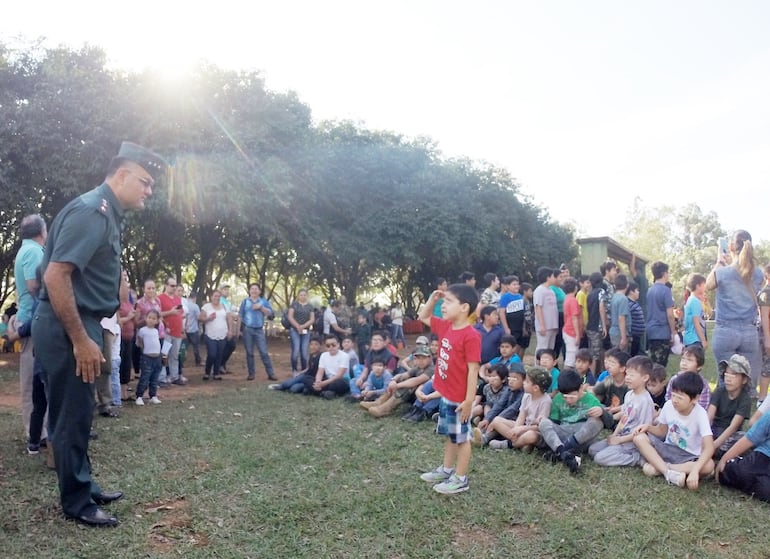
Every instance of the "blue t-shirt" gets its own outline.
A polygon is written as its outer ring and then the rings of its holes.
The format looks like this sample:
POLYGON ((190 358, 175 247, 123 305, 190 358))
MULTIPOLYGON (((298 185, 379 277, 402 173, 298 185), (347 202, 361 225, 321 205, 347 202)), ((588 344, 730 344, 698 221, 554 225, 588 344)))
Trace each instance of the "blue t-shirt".
POLYGON ((705 317, 702 303, 696 296, 690 296, 687 301, 684 308, 684 325, 683 342, 685 346, 701 341, 696 331, 695 326, 696 320, 700 325, 705 336, 705 317))
POLYGON ((524 323, 524 313, 525 307, 523 298, 521 294, 506 292, 501 297, 499 303, 499 308, 505 309, 506 318, 509 329, 514 335, 521 335, 524 323))
POLYGON ((499 355, 500 340, 505 333, 502 327, 497 323, 489 332, 484 328, 482 324, 478 324, 473 327, 479 332, 481 339, 481 364, 487 363, 492 360, 495 356, 499 355))
POLYGON ((18 307, 17 317, 16 319, 20 324, 28 322, 32 317, 32 309, 34 302, 32 294, 27 289, 26 281, 37 279, 37 270, 43 260, 44 254, 44 248, 34 240, 30 239, 24 239, 16 256, 14 266, 14 276, 17 293, 18 307))
POLYGON ((610 306, 610 330, 609 332, 611 336, 622 336, 619 328, 620 324, 620 317, 625 315, 625 327, 627 336, 631 334, 631 316, 630 312, 629 301, 624 293, 615 293, 612 298, 610 306))
POLYGON ((647 298, 646 331, 648 340, 669 340, 672 335, 669 324, 667 310, 673 307, 674 302, 671 289, 664 284, 656 282, 651 287, 647 294, 647 298))
POLYGON ((770 413, 764 413, 757 422, 750 428, 746 434, 746 436, 751 443, 755 446, 755 450, 764 454, 770 458, 770 413))

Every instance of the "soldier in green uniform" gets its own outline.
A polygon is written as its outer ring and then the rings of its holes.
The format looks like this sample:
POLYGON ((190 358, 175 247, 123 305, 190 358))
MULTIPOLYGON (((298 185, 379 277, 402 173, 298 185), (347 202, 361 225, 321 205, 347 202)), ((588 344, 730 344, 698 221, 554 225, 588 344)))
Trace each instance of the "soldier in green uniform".
POLYGON ((67 204, 52 223, 42 264, 43 278, 39 305, 33 319, 32 334, 47 390, 49 412, 49 434, 53 447, 63 512, 68 517, 89 526, 116 526, 117 518, 98 507, 123 497, 121 492, 105 492, 92 480, 90 464, 87 453, 94 408, 94 380, 104 359, 101 318, 111 316, 119 306, 118 294, 121 270, 121 224, 125 210, 142 209, 157 179, 166 172, 167 164, 160 156, 136 144, 123 142, 118 154, 110 163, 104 183, 67 204))

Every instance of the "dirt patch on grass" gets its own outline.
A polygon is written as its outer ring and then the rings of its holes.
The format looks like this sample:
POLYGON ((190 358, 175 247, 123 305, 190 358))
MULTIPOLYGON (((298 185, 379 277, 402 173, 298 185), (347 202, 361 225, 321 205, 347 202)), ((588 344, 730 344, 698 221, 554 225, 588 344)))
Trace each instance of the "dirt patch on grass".
POLYGON ((169 554, 173 552, 175 547, 181 544, 189 546, 204 547, 209 545, 209 538, 205 533, 195 532, 189 510, 189 502, 182 496, 174 499, 158 501, 145 505, 140 515, 151 515, 159 518, 152 526, 148 535, 148 544, 155 553, 162 554, 169 554))

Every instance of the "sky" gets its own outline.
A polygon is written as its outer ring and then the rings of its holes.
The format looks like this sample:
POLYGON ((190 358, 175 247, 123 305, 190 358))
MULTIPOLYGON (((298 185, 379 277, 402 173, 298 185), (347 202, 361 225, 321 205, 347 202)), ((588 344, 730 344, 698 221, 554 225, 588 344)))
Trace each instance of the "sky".
POLYGON ((391 130, 411 137, 430 136, 447 157, 465 156, 506 168, 521 183, 522 191, 558 221, 573 224, 580 236, 605 236, 621 230, 635 196, 647 207, 697 203, 704 212, 715 211, 725 229, 745 228, 758 240, 770 240, 770 224, 764 204, 770 180, 770 3, 758 0, 735 2, 697 0, 628 2, 555 0, 546 2, 429 0, 236 2, 227 0, 210 3, 135 0, 118 13, 102 2, 37 0, 34 9, 19 1, 4 7, 0 25, 0 39, 6 43, 46 37, 47 44, 77 47, 86 43, 104 48, 112 67, 134 70, 155 66, 174 76, 203 58, 225 68, 261 71, 270 90, 293 90, 312 110, 314 119, 351 119, 373 129, 391 130))

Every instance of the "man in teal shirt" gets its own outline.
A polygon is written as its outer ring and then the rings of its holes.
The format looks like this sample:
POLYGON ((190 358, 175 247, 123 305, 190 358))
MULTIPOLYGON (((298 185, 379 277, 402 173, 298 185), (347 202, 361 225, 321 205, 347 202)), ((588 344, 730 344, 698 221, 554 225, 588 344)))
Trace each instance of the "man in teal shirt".
MULTIPOLYGON (((32 214, 23 218, 20 226, 21 246, 16 256, 14 266, 14 274, 18 303, 18 311, 16 315, 16 329, 31 320, 34 302, 37 297, 40 286, 38 275, 38 269, 43 259, 45 242, 47 237, 47 230, 46 223, 40 215, 32 214)), ((20 390, 22 405, 22 414, 25 437, 29 439, 29 427, 33 404, 32 394, 34 369, 33 342, 31 336, 20 339, 22 349, 19 368, 20 372, 20 390)), ((45 423, 41 434, 41 438, 47 438, 45 423)))

